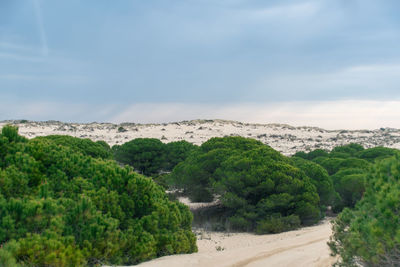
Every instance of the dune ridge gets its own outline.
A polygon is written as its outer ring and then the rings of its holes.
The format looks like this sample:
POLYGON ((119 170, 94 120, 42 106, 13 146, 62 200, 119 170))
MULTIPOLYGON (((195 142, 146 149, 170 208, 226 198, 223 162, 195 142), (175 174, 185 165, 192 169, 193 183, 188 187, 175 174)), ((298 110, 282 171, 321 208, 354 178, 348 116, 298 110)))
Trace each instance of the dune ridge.
POLYGON ((257 124, 223 120, 197 120, 155 124, 147 124, 125 123, 118 124, 108 123, 67 123, 56 121, 37 122, 33 121, 17 120, 0 121, 0 127, 9 124, 18 125, 20 134, 28 138, 56 134, 68 135, 83 138, 88 138, 94 141, 102 140, 111 145, 122 144, 135 138, 157 138, 164 142, 168 142, 184 140, 199 145, 213 137, 238 136, 253 138, 266 144, 286 155, 291 155, 298 151, 308 151, 320 148, 329 150, 336 146, 352 143, 361 143, 366 148, 378 146, 382 146, 400 149, 400 129, 384 128, 372 130, 327 130, 316 127, 301 126, 297 127, 284 124, 257 124))

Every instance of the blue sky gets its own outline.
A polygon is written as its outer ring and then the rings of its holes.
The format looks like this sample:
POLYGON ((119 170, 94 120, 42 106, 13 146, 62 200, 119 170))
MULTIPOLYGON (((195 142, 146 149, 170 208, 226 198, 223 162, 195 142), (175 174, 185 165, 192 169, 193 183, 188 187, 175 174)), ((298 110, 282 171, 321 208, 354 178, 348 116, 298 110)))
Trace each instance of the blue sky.
POLYGON ((159 122, 203 118, 232 119, 253 122, 284 122, 296 125, 314 125, 329 128, 349 128, 400 127, 396 119, 400 113, 400 54, 400 2, 387 0, 286 1, 230 0, 131 0, 118 1, 96 0, 0 0, 0 120, 8 119, 55 120, 86 122, 95 121, 108 121, 159 122))

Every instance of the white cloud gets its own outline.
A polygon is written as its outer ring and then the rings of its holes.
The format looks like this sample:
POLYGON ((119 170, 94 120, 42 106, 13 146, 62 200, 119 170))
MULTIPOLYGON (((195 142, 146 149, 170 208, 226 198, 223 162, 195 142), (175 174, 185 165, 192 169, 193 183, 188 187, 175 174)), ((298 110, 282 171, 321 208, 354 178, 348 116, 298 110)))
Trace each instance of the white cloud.
POLYGON ((42 46, 42 55, 44 56, 48 56, 48 46, 46 33, 43 21, 43 17, 42 15, 41 8, 39 0, 31 0, 33 1, 34 11, 36 19, 39 32, 42 46))
POLYGON ((318 4, 315 2, 305 2, 303 3, 298 3, 287 5, 280 5, 267 8, 254 10, 250 13, 251 17, 255 19, 289 19, 302 18, 309 17, 314 15, 318 12, 319 8, 318 4))
POLYGON ((70 75, 66 74, 64 75, 60 74, 52 75, 40 75, 24 74, 14 73, 11 73, 7 74, 0 74, 0 82, 3 81, 26 81, 45 82, 49 82, 66 84, 70 85, 71 84, 84 84, 89 82, 90 80, 91 79, 86 76, 82 75, 70 75))
POLYGON ((30 52, 34 50, 34 48, 26 45, 24 45, 17 43, 12 42, 0 41, 0 48, 3 49, 9 50, 24 51, 30 51, 30 52))
POLYGON ((400 72, 400 64, 368 64, 366 65, 360 65, 352 66, 343 70, 342 72, 347 73, 352 73, 371 74, 376 73, 383 74, 381 73, 391 74, 389 75, 397 74, 397 76, 400 72))
POLYGON ((23 55, 19 54, 11 53, 8 52, 4 53, 0 52, 0 58, 8 59, 12 60, 21 61, 38 62, 44 61, 43 60, 43 58, 32 56, 23 55))
POLYGON ((398 95, 398 91, 400 82, 400 64, 372 64, 368 65, 359 65, 351 66, 329 72, 311 73, 294 73, 296 74, 286 73, 280 74, 273 76, 268 76, 261 79, 252 86, 249 91, 256 95, 262 95, 266 91, 277 91, 281 94, 288 92, 301 98, 301 94, 305 96, 309 99, 317 99, 322 96, 326 99, 332 96, 338 96, 342 98, 353 98, 362 99, 380 96, 380 99, 393 99, 393 94, 398 95))
POLYGON ((83 102, 77 103, 70 103, 47 101, 28 102, 24 101, 17 101, 12 97, 0 96, 0 120, 24 119, 45 121, 46 120, 56 120, 70 122, 87 122, 100 121, 98 122, 107 121, 103 119, 108 118, 118 110, 118 106, 114 105, 105 105, 107 106, 100 105, 96 106, 87 104, 83 102))

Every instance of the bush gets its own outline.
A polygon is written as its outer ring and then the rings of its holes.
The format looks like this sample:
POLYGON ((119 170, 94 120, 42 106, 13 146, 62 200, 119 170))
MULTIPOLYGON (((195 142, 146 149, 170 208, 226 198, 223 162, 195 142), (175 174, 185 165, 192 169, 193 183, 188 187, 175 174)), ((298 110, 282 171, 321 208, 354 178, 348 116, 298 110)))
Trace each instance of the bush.
POLYGON ((240 137, 228 137, 224 138, 213 138, 203 144, 196 152, 191 154, 186 160, 175 167, 169 178, 175 186, 182 189, 193 200, 211 201, 213 196, 217 196, 221 204, 226 210, 226 218, 232 230, 254 231, 258 222, 268 219, 273 214, 285 217, 296 214, 300 219, 302 224, 310 224, 315 222, 320 218, 319 207, 319 198, 315 187, 309 177, 302 171, 292 165, 292 161, 271 148, 257 141, 240 137))
MULTIPOLYGON (((295 165, 300 163, 299 157, 306 159, 312 159, 313 162, 323 167, 329 174, 334 186, 335 191, 332 203, 332 195, 329 196, 330 202, 326 200, 326 192, 318 191, 321 198, 321 203, 332 205, 334 212, 339 212, 345 207, 353 207, 363 196, 365 189, 365 176, 369 171, 374 162, 393 156, 397 153, 396 149, 380 147, 365 149, 360 144, 351 144, 333 148, 331 152, 324 152, 319 149, 306 153, 297 152, 298 157, 292 157, 295 161, 295 165)), ((320 184, 313 182, 320 189, 325 188, 320 184)), ((305 173, 315 181, 311 172, 305 173)), ((302 165, 310 165, 308 164, 296 165, 302 169, 302 165)), ((316 176, 321 177, 321 175, 316 176)))
POLYGON ((359 152, 364 150, 364 148, 362 145, 354 143, 353 143, 346 145, 342 146, 338 146, 332 149, 331 154, 334 153, 340 153, 347 154, 346 158, 347 157, 355 157, 359 152))
POLYGON ((263 234, 278 233, 280 232, 292 230, 297 228, 300 227, 301 223, 300 218, 296 215, 290 215, 286 217, 282 217, 278 215, 279 216, 273 216, 264 220, 260 221, 257 226, 256 231, 257 234, 263 234))
POLYGON ((367 176, 366 183, 366 191, 365 195, 356 205, 354 210, 346 209, 335 219, 333 226, 333 233, 329 245, 334 255, 340 255, 339 260, 335 265, 340 266, 399 266, 400 262, 400 215, 399 211, 400 203, 400 160, 398 155, 396 157, 384 160, 376 164, 372 172, 367 176))
POLYGON ((365 189, 365 177, 368 172, 368 170, 353 168, 344 169, 336 173, 332 178, 335 182, 334 184, 336 192, 340 195, 335 202, 333 209, 336 212, 341 211, 344 207, 348 207, 352 208, 361 198, 364 193, 365 189))
POLYGON ((383 147, 376 147, 368 149, 359 152, 358 154, 357 152, 357 157, 363 159, 373 162, 378 159, 382 159, 387 158, 393 156, 397 154, 397 151, 394 149, 383 147))
POLYGON ((161 174, 164 172, 170 172, 177 164, 186 159, 191 152, 198 147, 185 141, 172 142, 167 144, 162 143, 160 140, 153 138, 137 138, 121 145, 117 145, 113 147, 114 155, 116 160, 121 163, 130 165, 136 170, 141 173, 148 176, 161 174))
POLYGON ((138 138, 119 146, 115 147, 114 150, 115 159, 119 162, 133 166, 135 170, 142 174, 147 175, 157 174, 162 167, 165 161, 165 149, 164 145, 160 140, 153 138, 138 138))
POLYGON ((51 135, 43 137, 37 137, 37 139, 44 139, 53 141, 55 144, 71 148, 74 152, 79 152, 85 155, 97 158, 108 159, 112 159, 113 157, 110 146, 106 142, 102 141, 93 142, 89 139, 82 139, 69 136, 65 135, 51 135))
POLYGON ((162 188, 158 186, 150 179, 135 173, 130 167, 122 168, 113 161, 89 156, 93 143, 86 152, 84 147, 75 146, 80 141, 61 137, 70 145, 59 145, 60 138, 36 138, 29 140, 18 137, 16 128, 6 126, 3 130, 6 135, 0 134, 0 225, 0 264, 35 266, 94 266, 108 264, 134 264, 160 256, 177 253, 190 253, 196 251, 195 237, 191 231, 192 216, 187 207, 182 204, 170 201, 162 188))
POLYGON ((335 191, 332 179, 329 175, 327 171, 321 166, 311 161, 305 160, 301 158, 296 157, 292 157, 293 162, 295 166, 301 169, 310 178, 312 183, 314 184, 317 189, 320 199, 321 205, 326 205, 324 206, 332 205, 335 198, 335 191))
POLYGON ((229 221, 231 229, 239 231, 248 231, 252 230, 251 223, 245 218, 238 215, 235 215, 231 217, 230 216, 229 221))
POLYGON ((121 127, 118 127, 117 131, 120 133, 127 132, 127 131, 124 127, 120 126, 121 127))

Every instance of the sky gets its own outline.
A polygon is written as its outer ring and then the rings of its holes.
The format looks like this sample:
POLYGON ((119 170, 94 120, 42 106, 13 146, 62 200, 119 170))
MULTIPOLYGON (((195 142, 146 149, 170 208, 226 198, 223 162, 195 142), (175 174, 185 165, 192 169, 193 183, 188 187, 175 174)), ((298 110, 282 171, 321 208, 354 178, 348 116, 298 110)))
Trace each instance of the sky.
POLYGON ((392 0, 293 0, 289 1, 233 0, 126 0, 122 1, 94 0, 0 0, 0 119, 57 120, 69 122, 135 122, 139 123, 166 122, 196 119, 226 119, 247 122, 318 126, 329 129, 370 129, 384 127, 400 128, 400 15, 400 1, 392 0))

